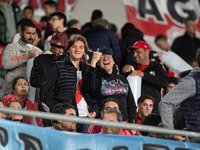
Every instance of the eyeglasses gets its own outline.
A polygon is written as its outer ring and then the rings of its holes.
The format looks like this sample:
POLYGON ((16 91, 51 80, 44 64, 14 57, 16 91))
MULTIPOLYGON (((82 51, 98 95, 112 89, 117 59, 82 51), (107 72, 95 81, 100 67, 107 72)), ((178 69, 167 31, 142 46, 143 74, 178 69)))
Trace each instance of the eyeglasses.
POLYGON ((112 58, 112 55, 104 54, 106 55, 101 55, 100 58, 103 59, 105 58, 110 59, 112 58))
POLYGON ((51 22, 55 22, 57 20, 61 20, 58 18, 52 18, 48 21, 51 22))

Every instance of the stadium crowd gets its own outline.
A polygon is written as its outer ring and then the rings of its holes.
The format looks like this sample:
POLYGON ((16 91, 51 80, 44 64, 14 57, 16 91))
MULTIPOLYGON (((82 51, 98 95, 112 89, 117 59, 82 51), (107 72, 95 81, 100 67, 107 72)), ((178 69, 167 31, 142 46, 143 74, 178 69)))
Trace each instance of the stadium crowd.
MULTIPOLYGON (((159 52, 152 50, 151 46, 143 39, 143 33, 131 23, 125 23, 121 30, 121 35, 117 34, 116 30, 116 26, 105 19, 101 10, 93 10, 90 21, 82 26, 78 20, 73 19, 68 21, 65 14, 57 10, 57 5, 55 1, 49 0, 44 3, 45 17, 44 15, 38 23, 34 19, 34 9, 28 6, 21 10, 16 3, 11 0, 0 0, 0 47, 2 50, 0 68, 0 106, 21 109, 56 113, 66 115, 100 119, 111 121, 147 125, 166 128, 200 132, 200 65, 200 39, 195 37, 196 28, 196 24, 195 20, 188 18, 185 22, 185 34, 175 39, 172 45, 168 44, 166 36, 158 35, 155 39, 155 43, 163 52, 159 52), (134 93, 130 85, 134 83, 127 80, 128 76, 134 77, 136 76, 141 79, 141 94, 139 98, 135 99, 134 93)), ((131 130, 120 129, 113 127, 104 127, 92 125, 78 124, 71 122, 56 120, 52 120, 9 114, 0 113, 0 118, 49 128, 62 131, 92 134, 97 133, 106 134, 139 135, 183 141, 185 141, 185 137, 174 135, 163 135, 150 132, 143 132, 131 130)), ((200 138, 190 138, 190 141, 200 143, 200 138)))

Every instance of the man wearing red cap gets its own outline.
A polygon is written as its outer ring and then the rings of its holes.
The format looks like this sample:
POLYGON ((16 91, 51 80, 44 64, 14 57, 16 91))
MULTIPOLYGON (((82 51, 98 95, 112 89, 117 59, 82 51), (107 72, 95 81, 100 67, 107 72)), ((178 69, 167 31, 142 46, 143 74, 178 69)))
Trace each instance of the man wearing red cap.
POLYGON ((52 39, 50 41, 51 47, 50 51, 46 51, 41 55, 37 57, 34 60, 34 64, 31 73, 30 82, 31 86, 35 87, 40 88, 40 93, 42 93, 43 87, 45 85, 46 81, 49 76, 50 71, 53 65, 57 60, 61 60, 63 58, 61 54, 66 46, 68 38, 66 34, 65 33, 61 33, 55 32, 53 35, 52 39))
POLYGON ((125 65, 123 69, 122 68, 122 73, 128 75, 126 74, 130 74, 133 76, 139 75, 142 79, 142 86, 141 95, 150 94, 155 100, 153 112, 159 113, 158 106, 158 104, 161 99, 161 89, 162 87, 166 87, 168 82, 167 72, 163 69, 163 66, 157 63, 153 62, 150 61, 149 57, 150 49, 151 51, 149 44, 143 41, 138 41, 132 46, 128 47, 128 51, 133 52, 133 56, 134 62, 137 64, 133 65, 133 66, 135 69, 136 70, 132 71, 132 67, 131 65, 125 65))

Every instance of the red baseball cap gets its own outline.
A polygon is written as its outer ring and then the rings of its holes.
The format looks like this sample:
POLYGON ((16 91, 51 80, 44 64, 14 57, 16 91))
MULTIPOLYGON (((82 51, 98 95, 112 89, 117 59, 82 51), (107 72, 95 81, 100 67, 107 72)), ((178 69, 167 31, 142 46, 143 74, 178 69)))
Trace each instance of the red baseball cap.
POLYGON ((128 52, 132 52, 133 50, 141 48, 148 49, 150 51, 151 50, 149 44, 143 41, 138 41, 134 43, 133 46, 129 46, 127 50, 128 52))
POLYGON ((68 37, 66 33, 54 32, 54 33, 51 40, 48 42, 54 45, 62 47, 66 47, 68 39, 68 37))

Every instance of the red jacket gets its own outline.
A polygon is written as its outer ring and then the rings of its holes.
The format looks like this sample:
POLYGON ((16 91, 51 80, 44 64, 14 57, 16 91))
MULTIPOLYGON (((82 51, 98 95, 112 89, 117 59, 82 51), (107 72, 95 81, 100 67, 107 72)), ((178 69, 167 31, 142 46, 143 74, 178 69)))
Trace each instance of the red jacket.
MULTIPOLYGON (((137 114, 137 123, 136 124, 140 125, 142 121, 141 115, 140 117, 138 113, 137 114)), ((140 133, 142 132, 137 130, 136 133, 138 135, 142 134, 140 133)))
MULTIPOLYGON (((38 111, 38 103, 33 103, 28 99, 26 97, 26 108, 27 106, 26 110, 31 110, 38 111)), ((12 101, 16 101, 15 96, 12 94, 8 94, 10 95, 5 95, 2 100, 3 105, 6 106, 12 101)), ((23 116, 23 121, 21 122, 28 124, 32 124, 32 117, 27 116, 23 116)), ((36 121, 38 126, 42 126, 43 128, 43 122, 41 118, 36 118, 36 121)))

